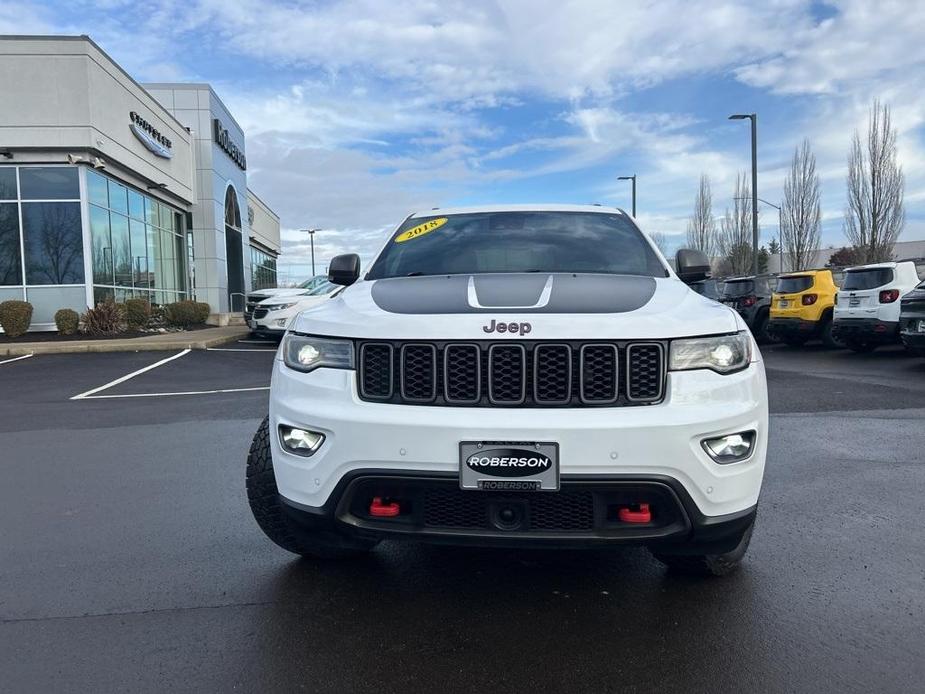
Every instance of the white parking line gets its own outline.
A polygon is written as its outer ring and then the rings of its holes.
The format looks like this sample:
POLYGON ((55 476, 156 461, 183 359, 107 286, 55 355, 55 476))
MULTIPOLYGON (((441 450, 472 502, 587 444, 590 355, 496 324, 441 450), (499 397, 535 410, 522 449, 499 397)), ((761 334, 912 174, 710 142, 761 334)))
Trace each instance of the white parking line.
POLYGON ((31 353, 29 354, 20 356, 2 361, 0 361, 0 365, 6 364, 25 359, 35 356, 31 353))
POLYGON ((106 399, 129 398, 140 398, 170 396, 184 396, 210 394, 263 391, 269 390, 269 386, 263 387, 238 388, 195 391, 156 393, 120 394, 104 395, 85 395, 80 399, 106 399))
POLYGON ((102 391, 124 382, 141 374, 154 369, 169 362, 188 354, 191 350, 187 348, 176 354, 121 377, 101 386, 71 397, 70 400, 77 400, 90 398, 95 394, 102 391))

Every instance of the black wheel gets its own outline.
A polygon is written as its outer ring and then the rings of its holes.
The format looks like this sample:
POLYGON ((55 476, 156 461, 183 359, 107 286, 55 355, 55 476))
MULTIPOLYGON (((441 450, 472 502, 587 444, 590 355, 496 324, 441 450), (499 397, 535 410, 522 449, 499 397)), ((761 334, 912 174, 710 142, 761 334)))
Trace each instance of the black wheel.
POLYGON ((249 504, 256 521, 268 538, 281 547, 293 553, 308 557, 346 557, 364 553, 373 548, 377 542, 349 539, 327 531, 310 531, 297 525, 283 512, 273 470, 269 441, 269 418, 265 418, 256 432, 249 451, 246 470, 246 486, 249 504))
POLYGON ((858 353, 869 353, 876 349, 876 344, 858 340, 846 340, 845 345, 848 349, 858 353))
POLYGON ((831 349, 841 348, 845 345, 841 340, 837 339, 833 331, 834 325, 832 319, 828 318, 824 323, 821 329, 820 338, 824 346, 831 349))
POLYGON ((791 347, 802 347, 808 340, 808 338, 801 336, 782 337, 782 341, 787 345, 791 347))
POLYGON ((673 571, 704 576, 724 576, 732 573, 738 568, 748 549, 754 526, 754 521, 743 534, 738 545, 731 551, 721 554, 694 555, 664 554, 655 551, 651 552, 657 560, 673 571))
POLYGON ((771 340, 768 330, 769 316, 767 312, 762 312, 757 318, 753 330, 753 335, 757 343, 765 343, 771 340))

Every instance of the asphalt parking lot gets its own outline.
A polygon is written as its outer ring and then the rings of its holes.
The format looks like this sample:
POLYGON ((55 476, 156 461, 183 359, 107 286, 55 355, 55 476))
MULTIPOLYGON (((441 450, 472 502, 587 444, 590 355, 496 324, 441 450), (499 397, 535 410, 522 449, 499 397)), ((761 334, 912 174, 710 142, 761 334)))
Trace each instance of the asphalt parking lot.
POLYGON ((214 352, 45 355, 0 365, 0 691, 542 691, 914 691, 925 678, 925 500, 925 362, 892 347, 867 355, 770 346, 764 350, 771 393, 772 441, 756 533, 744 568, 732 577, 709 580, 672 575, 638 549, 578 552, 511 552, 384 543, 361 561, 319 563, 295 558, 266 541, 250 516, 243 486, 244 458, 251 437, 266 411, 273 346, 245 341, 214 352))

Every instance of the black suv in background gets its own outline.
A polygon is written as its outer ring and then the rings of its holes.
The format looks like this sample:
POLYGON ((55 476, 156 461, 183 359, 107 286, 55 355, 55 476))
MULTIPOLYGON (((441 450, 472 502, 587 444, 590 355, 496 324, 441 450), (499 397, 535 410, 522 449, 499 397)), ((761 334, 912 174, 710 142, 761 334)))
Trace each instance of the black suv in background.
POLYGON ((899 323, 900 333, 903 343, 909 351, 919 356, 925 357, 925 280, 901 299, 901 309, 899 323))
POLYGON ((723 280, 711 279, 707 279, 692 283, 689 285, 691 289, 708 298, 717 301, 721 301, 724 283, 723 280))
POLYGON ((761 275, 727 279, 723 286, 722 296, 719 300, 735 309, 746 322, 757 342, 765 342, 770 339, 767 331, 772 294, 777 282, 776 276, 770 275, 761 275))

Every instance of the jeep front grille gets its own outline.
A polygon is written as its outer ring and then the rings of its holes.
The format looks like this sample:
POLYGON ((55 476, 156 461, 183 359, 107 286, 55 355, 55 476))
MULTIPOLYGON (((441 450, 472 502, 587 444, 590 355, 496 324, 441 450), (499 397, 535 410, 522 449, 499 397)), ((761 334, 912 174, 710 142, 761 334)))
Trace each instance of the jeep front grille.
POLYGON ((640 405, 660 402, 664 394, 665 372, 665 346, 658 342, 548 342, 526 341, 489 342, 417 342, 381 341, 358 344, 358 387, 360 399, 397 404, 421 404, 443 406, 522 407, 583 407, 640 405))

